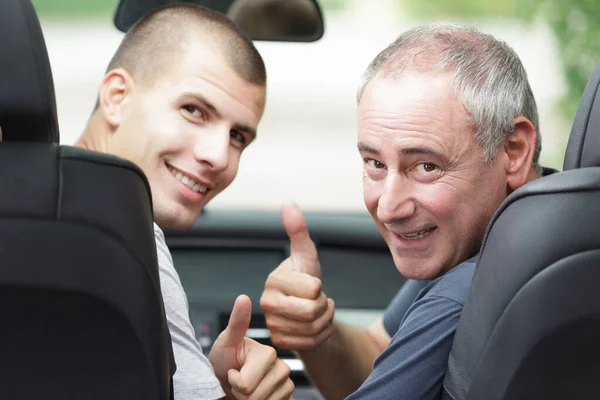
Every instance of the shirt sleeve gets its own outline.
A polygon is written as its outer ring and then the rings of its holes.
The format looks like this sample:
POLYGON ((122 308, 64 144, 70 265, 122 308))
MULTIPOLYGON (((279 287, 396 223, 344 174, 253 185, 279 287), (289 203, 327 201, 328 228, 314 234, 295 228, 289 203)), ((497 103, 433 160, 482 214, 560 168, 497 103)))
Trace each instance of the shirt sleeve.
POLYGON ((159 269, 160 283, 168 326, 170 333, 175 361, 177 368, 173 378, 174 400, 206 399, 217 399, 226 396, 207 357, 203 354, 202 349, 195 337, 194 329, 189 318, 189 307, 186 296, 179 277, 174 267, 172 258, 161 231, 155 232, 159 269))
POLYGON ((390 337, 394 336, 398 330, 409 308, 415 301, 421 290, 432 281, 426 280, 407 280, 402 286, 398 292, 394 297, 384 312, 383 317, 383 324, 390 337))
POLYGON ((393 337, 389 345, 375 361, 373 371, 360 388, 347 398, 348 400, 367 399, 426 400, 439 399, 444 375, 447 369, 448 359, 462 307, 459 302, 440 296, 425 296, 410 307, 401 326, 393 337))

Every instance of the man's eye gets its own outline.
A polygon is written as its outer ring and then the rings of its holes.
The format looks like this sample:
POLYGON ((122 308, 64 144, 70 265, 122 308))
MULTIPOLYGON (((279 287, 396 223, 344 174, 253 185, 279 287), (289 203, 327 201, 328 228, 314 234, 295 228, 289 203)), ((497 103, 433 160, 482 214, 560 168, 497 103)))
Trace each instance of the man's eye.
POLYGON ((232 130, 231 132, 230 130, 230 136, 232 139, 237 141, 244 145, 246 144, 246 138, 244 135, 237 131, 232 130))
POLYGON ((385 165, 382 163, 374 159, 367 159, 366 162, 369 168, 376 169, 381 169, 385 168, 385 165))
POLYGON ((434 172, 437 168, 437 166, 435 164, 431 163, 420 163, 419 165, 418 163, 418 168, 420 168, 422 172, 434 172))
POLYGON ((433 182, 438 179, 441 175, 442 170, 439 166, 433 163, 429 162, 422 162, 413 166, 409 172, 414 179, 420 182, 427 183, 433 182))
POLYGON ((191 114, 191 116, 196 117, 194 118, 206 119, 205 113, 199 108, 193 105, 184 105, 183 108, 187 113, 191 114))

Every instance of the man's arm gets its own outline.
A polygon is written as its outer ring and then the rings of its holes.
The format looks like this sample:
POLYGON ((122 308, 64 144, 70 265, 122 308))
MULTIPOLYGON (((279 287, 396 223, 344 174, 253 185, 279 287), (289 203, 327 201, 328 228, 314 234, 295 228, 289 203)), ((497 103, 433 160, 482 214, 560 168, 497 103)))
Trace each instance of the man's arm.
POLYGON ((320 282, 310 275, 286 268, 285 263, 270 274, 265 285, 265 290, 261 298, 261 306, 265 314, 267 325, 270 331, 273 344, 278 347, 297 351, 304 362, 309 376, 327 400, 342 399, 357 389, 370 373, 375 359, 391 340, 380 319, 369 328, 348 325, 333 320, 334 304, 321 290, 320 282))
POLYGON ((203 353, 201 347, 195 337, 194 330, 189 318, 189 310, 186 296, 178 275, 174 267, 171 255, 166 245, 162 231, 156 225, 154 227, 159 268, 160 284, 171 341, 177 369, 173 378, 173 384, 175 400, 197 399, 217 399, 226 396, 207 357, 203 353))
POLYGON ((160 283, 177 369, 173 378, 174 396, 175 400, 200 399, 216 399, 226 397, 230 399, 243 399, 247 398, 281 400, 290 398, 294 389, 293 383, 289 377, 290 369, 282 360, 278 359, 273 348, 259 343, 244 336, 251 319, 251 302, 247 296, 239 296, 234 305, 228 326, 219 336, 213 345, 208 358, 202 353, 201 345, 195 340, 194 330, 189 319, 189 309, 186 296, 178 275, 174 268, 172 259, 161 230, 155 225, 155 234, 160 275, 160 283))
POLYGON ((429 296, 414 302, 402 324, 388 346, 376 360, 372 373, 358 390, 348 397, 348 400, 394 399, 399 400, 433 400, 439 398, 456 327, 462 310, 462 304, 448 298, 437 296, 429 296))
POLYGON ((331 337, 312 350, 297 351, 304 362, 306 370, 311 380, 327 400, 343 399, 358 389, 371 373, 374 361, 387 346, 391 339, 383 325, 382 319, 380 318, 367 329, 334 321, 331 337))
POLYGON ((375 359, 388 344, 390 338, 381 320, 376 321, 369 329, 343 324, 334 320, 334 302, 322 291, 321 270, 315 245, 310 238, 302 212, 294 205, 285 205, 282 209, 283 222, 291 242, 291 256, 268 276, 260 303, 264 312, 273 343, 278 347, 298 351, 306 366, 309 375, 327 399, 336 399, 343 398, 359 387, 370 372, 375 359))

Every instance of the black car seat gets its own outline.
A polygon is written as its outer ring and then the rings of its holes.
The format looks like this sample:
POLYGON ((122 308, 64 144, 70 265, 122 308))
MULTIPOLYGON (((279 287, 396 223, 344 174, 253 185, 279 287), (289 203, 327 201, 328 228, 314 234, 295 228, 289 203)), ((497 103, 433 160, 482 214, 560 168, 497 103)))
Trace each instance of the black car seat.
POLYGON ((0 127, 3 137, 0 147, 0 349, 0 399, 129 399, 169 399, 172 395, 170 380, 175 369, 161 294, 153 229, 152 204, 147 179, 137 166, 121 159, 68 146, 60 146, 52 75, 40 24, 30 0, 1 0, 0 5, 0 127))
POLYGON ((488 228, 471 288, 458 325, 444 382, 442 399, 465 400, 599 399, 600 395, 600 170, 600 62, 587 83, 571 132, 564 163, 564 171, 530 182, 509 196, 494 216, 488 228))

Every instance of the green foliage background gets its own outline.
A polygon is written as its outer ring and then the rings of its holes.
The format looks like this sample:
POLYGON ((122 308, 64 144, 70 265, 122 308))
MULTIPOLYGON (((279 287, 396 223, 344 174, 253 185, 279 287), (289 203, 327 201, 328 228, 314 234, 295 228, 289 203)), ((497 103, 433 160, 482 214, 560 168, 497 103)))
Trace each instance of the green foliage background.
MULTIPOLYGON (((533 23, 538 18, 544 19, 554 33, 567 83, 567 91, 559 107, 566 121, 573 120, 582 92, 593 69, 600 57, 600 0, 396 0, 400 9, 409 16, 422 19, 453 19, 457 20, 491 18, 511 18, 527 24, 533 23)), ((52 17, 111 16, 118 0, 31 0, 41 17, 52 17)), ((318 0, 325 12, 339 11, 352 6, 353 1, 345 0, 318 0)), ((378 0, 370 0, 375 7, 378 0)))
POLYGON ((600 59, 600 0, 398 0, 400 7, 411 16, 430 19, 435 18, 471 19, 476 18, 511 18, 529 24, 538 18, 544 19, 554 33, 567 83, 567 90, 560 104, 560 108, 566 121, 572 121, 587 81, 596 64, 600 59))
POLYGON ((113 13, 116 7, 118 0, 31 0, 31 1, 40 17, 90 17, 100 16, 104 17, 113 13))

